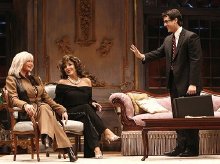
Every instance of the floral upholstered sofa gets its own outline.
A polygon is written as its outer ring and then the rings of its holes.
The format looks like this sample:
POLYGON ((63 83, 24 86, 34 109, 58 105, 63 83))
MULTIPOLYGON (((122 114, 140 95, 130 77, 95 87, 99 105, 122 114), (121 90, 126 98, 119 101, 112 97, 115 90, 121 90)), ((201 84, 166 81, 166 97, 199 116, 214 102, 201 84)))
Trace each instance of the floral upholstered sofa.
MULTIPOLYGON (((154 119, 169 118, 173 118, 172 113, 170 98, 168 94, 158 95, 150 93, 145 91, 140 91, 134 90, 121 93, 113 93, 109 98, 109 100, 116 109, 118 111, 120 111, 120 115, 122 127, 122 132, 121 137, 122 145, 121 149, 122 155, 143 155, 143 148, 141 131, 144 124, 143 119, 154 119)), ((170 151, 175 147, 176 143, 176 135, 175 131, 151 131, 148 133, 149 143, 149 155, 162 155, 166 151, 170 151)), ((220 130, 200 130, 200 154, 220 154, 220 130)), ((202 93, 203 95, 207 94, 211 94, 213 103, 214 116, 220 118, 220 93, 214 92, 207 90, 203 90, 202 93)))

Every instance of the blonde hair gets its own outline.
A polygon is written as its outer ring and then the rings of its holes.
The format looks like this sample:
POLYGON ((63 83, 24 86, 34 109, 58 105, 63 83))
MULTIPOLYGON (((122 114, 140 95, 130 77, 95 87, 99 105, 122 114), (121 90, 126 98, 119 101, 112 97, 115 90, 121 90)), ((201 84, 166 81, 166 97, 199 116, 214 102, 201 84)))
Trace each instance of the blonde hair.
POLYGON ((19 74, 23 66, 28 60, 32 60, 33 62, 33 56, 32 54, 25 51, 23 51, 15 55, 15 57, 14 57, 10 68, 8 72, 8 75, 15 75, 16 77, 20 77, 20 75, 19 74))

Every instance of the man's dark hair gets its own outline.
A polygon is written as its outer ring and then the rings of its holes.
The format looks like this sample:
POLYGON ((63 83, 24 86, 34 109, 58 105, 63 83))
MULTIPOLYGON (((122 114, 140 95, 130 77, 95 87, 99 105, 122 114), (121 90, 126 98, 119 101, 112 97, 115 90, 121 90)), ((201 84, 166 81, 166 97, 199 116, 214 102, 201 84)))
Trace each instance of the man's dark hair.
POLYGON ((176 18, 179 20, 177 22, 179 26, 182 26, 183 24, 182 15, 179 10, 175 9, 170 9, 172 10, 168 10, 162 13, 162 18, 166 17, 167 16, 172 20, 174 20, 176 18))

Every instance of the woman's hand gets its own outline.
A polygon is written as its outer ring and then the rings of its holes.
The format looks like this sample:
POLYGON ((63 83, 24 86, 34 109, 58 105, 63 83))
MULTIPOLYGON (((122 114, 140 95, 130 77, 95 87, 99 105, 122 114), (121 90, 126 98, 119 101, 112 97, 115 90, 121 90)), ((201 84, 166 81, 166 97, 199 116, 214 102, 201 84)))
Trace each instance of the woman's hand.
POLYGON ((25 104, 24 107, 25 110, 30 117, 32 117, 35 113, 34 106, 29 104, 25 104))
POLYGON ((102 107, 99 103, 93 102, 92 101, 92 106, 95 107, 100 113, 102 111, 102 107))
POLYGON ((64 112, 62 115, 62 121, 66 120, 65 121, 65 123, 66 125, 68 120, 68 116, 67 112, 64 112))

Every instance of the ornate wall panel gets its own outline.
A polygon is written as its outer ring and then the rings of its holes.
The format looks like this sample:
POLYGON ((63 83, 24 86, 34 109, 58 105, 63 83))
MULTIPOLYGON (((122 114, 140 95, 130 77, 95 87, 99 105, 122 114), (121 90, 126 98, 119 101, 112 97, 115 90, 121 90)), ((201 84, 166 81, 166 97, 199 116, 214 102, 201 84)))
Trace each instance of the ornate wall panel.
MULTIPOLYGON (((129 49, 134 40, 134 16, 133 14, 135 4, 140 0, 133 1, 127 0, 104 0, 65 0, 65 4, 62 0, 29 0, 27 2, 29 7, 28 14, 28 46, 30 50, 35 56, 35 73, 39 74, 44 82, 53 82, 59 80, 60 74, 57 68, 58 61, 66 54, 72 54, 80 58, 85 66, 86 70, 90 72, 93 76, 94 86, 94 98, 100 102, 108 104, 108 98, 111 93, 123 90, 136 88, 138 78, 138 70, 141 63, 135 60, 134 56, 129 49)), ((140 42, 136 36, 136 43, 140 42)), ((139 20, 135 23, 140 23, 139 20)))
POLYGON ((75 31, 76 29, 75 36, 75 42, 81 45, 82 46, 88 46, 93 43, 95 42, 95 0, 75 0, 76 4, 75 6, 76 18, 75 20, 76 24, 75 24, 76 26, 75 31))

